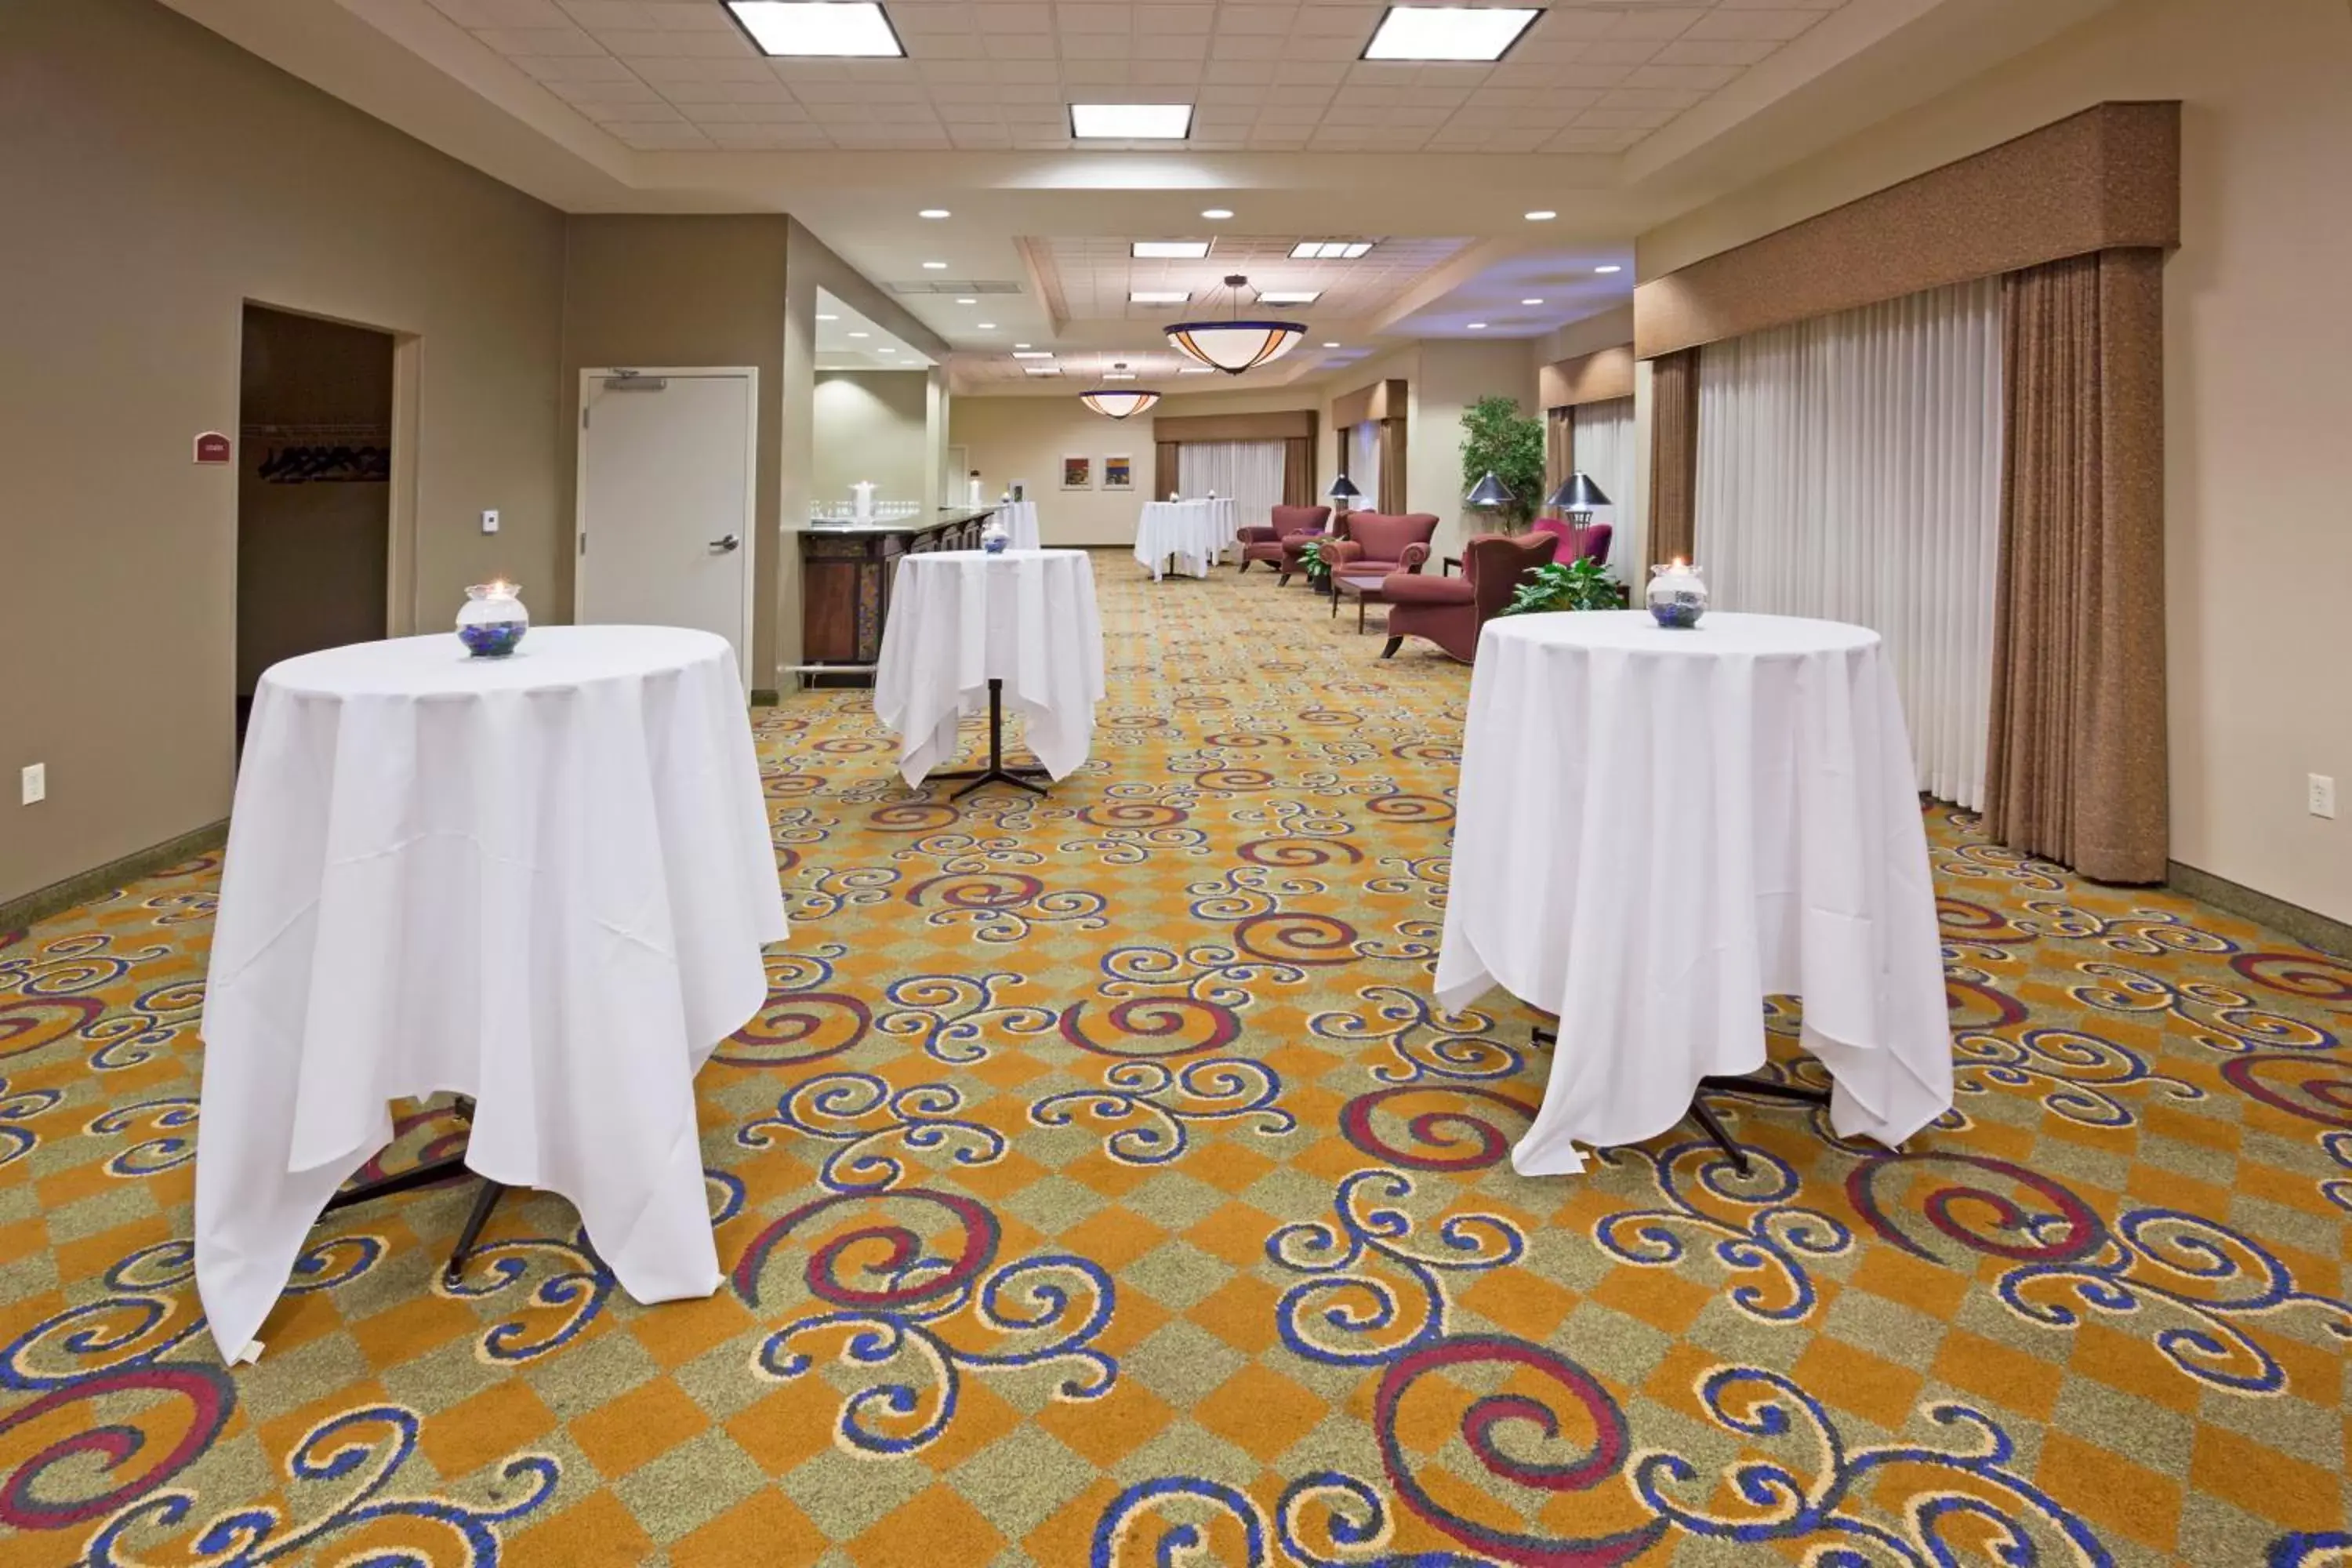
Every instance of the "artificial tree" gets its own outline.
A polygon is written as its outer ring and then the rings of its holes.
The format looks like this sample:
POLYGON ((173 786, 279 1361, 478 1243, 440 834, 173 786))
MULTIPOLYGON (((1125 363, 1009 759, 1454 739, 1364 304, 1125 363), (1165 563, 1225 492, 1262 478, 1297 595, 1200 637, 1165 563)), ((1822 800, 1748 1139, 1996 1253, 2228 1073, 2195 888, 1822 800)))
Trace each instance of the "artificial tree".
POLYGON ((1491 512, 1511 531, 1522 531, 1533 518, 1545 488, 1545 431, 1540 420, 1522 415, 1515 399, 1496 394, 1480 398, 1463 413, 1463 491, 1467 494, 1487 473, 1494 473, 1510 493, 1512 500, 1491 512))

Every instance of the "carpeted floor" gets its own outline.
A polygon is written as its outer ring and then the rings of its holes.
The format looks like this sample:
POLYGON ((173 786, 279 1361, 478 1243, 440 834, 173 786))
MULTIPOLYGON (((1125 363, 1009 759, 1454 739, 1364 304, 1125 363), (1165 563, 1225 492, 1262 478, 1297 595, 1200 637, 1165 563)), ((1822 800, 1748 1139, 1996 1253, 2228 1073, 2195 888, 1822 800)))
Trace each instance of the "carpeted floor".
MULTIPOLYGON (((1610 1153, 1581 1178, 1517 1179, 1505 1157, 1541 1090, 1520 1007, 1436 1017, 1424 992, 1440 918, 1465 670, 1416 647, 1380 664, 1379 639, 1260 573, 1152 587, 1108 552, 1098 556, 1113 687, 1090 766, 1041 803, 989 794, 959 809, 907 794, 864 692, 806 695, 759 718, 794 940, 771 960, 774 996, 701 1079, 705 1159, 728 1288, 709 1301, 642 1310, 615 1291, 560 1199, 509 1199, 460 1290, 437 1277, 469 1194, 454 1186, 334 1215, 269 1324, 259 1364, 225 1373, 196 1314, 188 1245, 200 1003, 216 864, 196 861, 0 944, 0 1563, 57 1563, 1188 1565, 1755 1563, 2345 1563, 2348 1229, 2352 1222, 2352 967, 2165 893, 2100 889, 1983 843, 1960 814, 1933 814, 1961 1087, 1957 1113, 1900 1157, 1836 1143, 1803 1107, 1726 1105, 1758 1166, 1745 1180, 1690 1133, 1610 1153)), ((453 1140, 446 1116, 419 1111, 387 1165, 453 1140)))

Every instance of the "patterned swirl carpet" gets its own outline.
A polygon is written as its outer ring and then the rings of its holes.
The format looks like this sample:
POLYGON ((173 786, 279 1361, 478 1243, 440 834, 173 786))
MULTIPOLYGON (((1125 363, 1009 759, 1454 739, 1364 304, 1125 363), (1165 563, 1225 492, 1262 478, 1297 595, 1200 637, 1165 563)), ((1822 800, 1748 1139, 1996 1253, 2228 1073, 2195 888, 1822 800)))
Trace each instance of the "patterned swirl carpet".
MULTIPOLYGON (((2346 1563, 2347 1236, 2352 1221, 2352 967, 2166 893, 2101 889, 1983 842, 1962 814, 1932 814, 1961 1088, 1957 1111, 1903 1156, 1838 1143, 1805 1107, 1724 1102, 1756 1165, 1744 1179, 1688 1129, 1568 1178, 1518 1179, 1505 1158, 1538 1098, 1545 1064, 1516 1005, 1444 1018, 1429 1005, 1466 671, 1417 647, 1381 664, 1378 638, 1261 573, 1153 587, 1111 553, 1098 556, 1113 689, 1089 767, 1041 803, 990 793, 959 808, 908 795, 864 693, 812 693, 758 717, 795 940, 771 958, 773 996, 700 1079, 709 1196, 729 1286, 709 1301, 641 1310, 616 1290, 562 1200, 510 1197, 461 1287, 438 1277, 470 1194, 454 1185, 338 1214, 320 1228, 251 1367, 224 1373, 198 1316, 188 1251, 200 1004, 217 864, 197 860, 0 945, 0 1563, 47 1564, 855 1564, 858 1568, 1321 1568, 1342 1565, 2346 1563)), ((386 1168, 457 1143, 446 1110, 415 1107, 386 1168)))

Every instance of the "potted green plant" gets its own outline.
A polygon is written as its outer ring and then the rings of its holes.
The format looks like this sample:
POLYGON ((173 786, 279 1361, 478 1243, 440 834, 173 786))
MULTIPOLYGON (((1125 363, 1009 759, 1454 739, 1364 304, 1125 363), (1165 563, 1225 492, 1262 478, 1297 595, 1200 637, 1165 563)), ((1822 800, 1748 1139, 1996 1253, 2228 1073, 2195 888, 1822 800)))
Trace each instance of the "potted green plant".
POLYGON ((1515 399, 1497 394, 1478 399, 1463 415, 1463 490, 1469 493, 1486 474, 1493 473, 1509 493, 1512 500, 1490 511, 1510 532, 1523 530, 1535 515, 1538 503, 1545 492, 1545 432, 1540 420, 1521 415, 1515 399))
POLYGON ((1330 569, 1323 555, 1324 538, 1312 538, 1299 547, 1299 560, 1311 586, 1322 587, 1327 584, 1330 569))
POLYGON ((1623 589, 1612 572, 1604 564, 1586 557, 1566 564, 1548 563, 1522 574, 1513 599, 1500 613, 1505 616, 1551 612, 1618 609, 1624 605, 1623 589))

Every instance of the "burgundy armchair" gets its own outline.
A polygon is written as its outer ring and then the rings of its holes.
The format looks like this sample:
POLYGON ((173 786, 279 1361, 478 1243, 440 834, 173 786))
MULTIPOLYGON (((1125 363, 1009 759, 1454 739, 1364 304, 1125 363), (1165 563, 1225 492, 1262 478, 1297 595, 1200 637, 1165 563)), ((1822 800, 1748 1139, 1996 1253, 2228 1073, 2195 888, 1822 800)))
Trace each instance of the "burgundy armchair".
POLYGON ((1564 563, 1585 558, 1605 563, 1613 533, 1612 524, 1591 522, 1580 529, 1559 518, 1544 516, 1534 521, 1530 531, 1554 534, 1559 541, 1555 559, 1564 563))
POLYGON ((1432 539, 1440 521, 1434 514, 1395 515, 1364 512, 1352 515, 1346 538, 1326 547, 1322 554, 1334 572, 1343 571, 1353 574, 1402 573, 1417 574, 1430 554, 1432 539))
POLYGON ((1474 661, 1482 626, 1509 604, 1525 572, 1550 563, 1560 542, 1559 535, 1546 531, 1517 535, 1488 534, 1472 537, 1464 546, 1462 578, 1399 573, 1385 579, 1381 592, 1389 603, 1388 640, 1381 657, 1392 658, 1406 636, 1422 637, 1461 662, 1474 661))
POLYGON ((1239 570, 1244 573, 1252 561, 1265 561, 1282 569, 1286 560, 1296 561, 1295 553, 1286 556, 1286 540, 1322 536, 1332 511, 1328 506, 1298 507, 1276 505, 1271 509, 1269 525, 1244 527, 1238 534, 1242 548, 1239 570))

